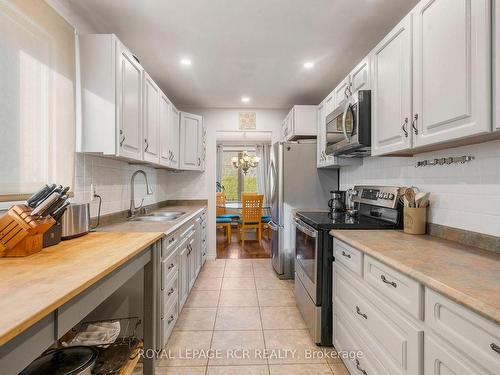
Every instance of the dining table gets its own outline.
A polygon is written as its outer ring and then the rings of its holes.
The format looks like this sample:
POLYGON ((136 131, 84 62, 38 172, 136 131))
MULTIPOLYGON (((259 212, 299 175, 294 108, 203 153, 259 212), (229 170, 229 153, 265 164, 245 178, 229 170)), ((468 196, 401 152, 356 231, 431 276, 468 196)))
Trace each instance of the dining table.
MULTIPOLYGON (((242 202, 243 201, 233 201, 229 202, 225 202, 225 204, 218 204, 217 207, 219 208, 223 208, 231 210, 242 210, 243 205, 242 202)), ((263 209, 267 210, 271 208, 271 205, 268 203, 263 203, 262 208, 263 209)))

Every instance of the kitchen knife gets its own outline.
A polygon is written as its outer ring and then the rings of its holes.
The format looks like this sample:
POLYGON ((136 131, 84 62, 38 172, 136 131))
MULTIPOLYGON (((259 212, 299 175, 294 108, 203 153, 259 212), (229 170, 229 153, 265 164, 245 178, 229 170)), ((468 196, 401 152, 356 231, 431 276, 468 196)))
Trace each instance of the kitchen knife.
POLYGON ((49 197, 55 192, 57 192, 60 186, 62 189, 62 186, 54 184, 50 187, 52 188, 44 194, 35 202, 34 201, 34 206, 37 207, 41 204, 49 197))
POLYGON ((69 201, 65 201, 65 203, 55 211, 54 211, 52 215, 53 219, 57 222, 59 222, 62 216, 66 210, 70 203, 69 201))
POLYGON ((60 194, 56 192, 53 193, 53 194, 44 200, 31 212, 31 216, 38 216, 42 214, 45 211, 60 198, 60 194))
POLYGON ((32 206, 33 202, 35 202, 49 190, 50 188, 46 183, 45 185, 30 197, 26 202, 28 206, 32 207, 34 207, 34 205, 32 206))
POLYGON ((59 208, 65 203, 68 198, 68 196, 67 195, 63 195, 56 201, 45 210, 41 213, 41 217, 42 216, 52 215, 54 211, 55 211, 59 208))

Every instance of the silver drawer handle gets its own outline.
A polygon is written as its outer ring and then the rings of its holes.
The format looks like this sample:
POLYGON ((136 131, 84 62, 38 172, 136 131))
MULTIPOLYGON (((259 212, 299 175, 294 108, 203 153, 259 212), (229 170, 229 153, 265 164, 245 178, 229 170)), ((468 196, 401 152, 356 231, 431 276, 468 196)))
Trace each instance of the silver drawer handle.
POLYGON ((364 313, 362 313, 359 307, 360 306, 356 306, 356 310, 357 314, 361 316, 366 319, 367 319, 367 315, 364 313))
POLYGON ((168 266, 168 270, 172 270, 170 269, 174 268, 175 265, 172 263, 168 266))
POLYGON ((500 346, 496 345, 498 344, 492 343, 490 345, 491 349, 499 354, 500 354, 500 346))
POLYGON ((172 323, 174 319, 174 315, 171 315, 167 322, 169 324, 171 324, 172 323))
POLYGON ((172 287, 167 294, 169 297, 173 292, 174 294, 174 290, 172 287))
POLYGON ((395 282, 387 280, 385 276, 383 275, 380 276, 380 277, 383 282, 392 286, 395 288, 397 287, 397 284, 395 282))
POLYGON ((351 259, 351 255, 346 253, 345 251, 342 251, 342 255, 347 258, 350 259, 351 259))
POLYGON ((356 359, 356 369, 362 373, 363 375, 367 375, 367 372, 363 369, 360 367, 360 363, 358 359, 356 359))

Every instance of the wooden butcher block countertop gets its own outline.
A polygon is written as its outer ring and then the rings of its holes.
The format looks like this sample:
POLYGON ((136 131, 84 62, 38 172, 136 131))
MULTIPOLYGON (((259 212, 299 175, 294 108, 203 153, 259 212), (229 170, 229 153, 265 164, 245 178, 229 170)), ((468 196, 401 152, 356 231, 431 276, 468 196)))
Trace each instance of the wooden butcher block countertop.
POLYGON ((90 234, 47 248, 36 254, 21 258, 0 258, 0 345, 4 344, 67 302, 92 285, 132 259, 162 237, 164 233, 109 233, 99 232, 90 234))
POLYGON ((420 282, 424 285, 465 306, 497 324, 500 324, 500 254, 475 248, 428 235, 410 235, 398 230, 332 230, 329 234, 339 239, 420 282))

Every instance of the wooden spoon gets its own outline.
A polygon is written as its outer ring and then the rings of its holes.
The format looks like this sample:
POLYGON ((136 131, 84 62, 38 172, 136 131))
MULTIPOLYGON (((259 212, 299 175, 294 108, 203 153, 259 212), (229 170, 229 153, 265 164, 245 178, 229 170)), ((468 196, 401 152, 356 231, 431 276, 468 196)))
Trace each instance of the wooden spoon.
POLYGON ((408 207, 415 207, 415 192, 412 188, 408 188, 405 193, 405 198, 407 199, 408 203, 408 207))

